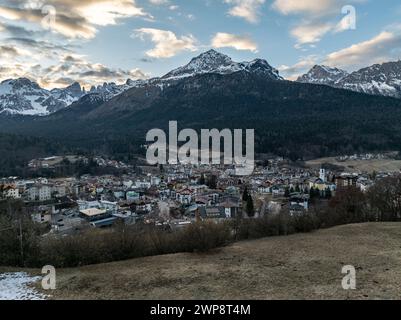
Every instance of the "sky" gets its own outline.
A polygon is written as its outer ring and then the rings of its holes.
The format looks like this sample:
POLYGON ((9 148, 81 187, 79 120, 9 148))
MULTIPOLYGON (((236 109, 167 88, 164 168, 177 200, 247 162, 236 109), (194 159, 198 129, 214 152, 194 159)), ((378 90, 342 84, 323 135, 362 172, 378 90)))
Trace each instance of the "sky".
POLYGON ((232 57, 234 61, 249 61, 259 57, 265 59, 287 79, 294 80, 317 63, 352 71, 377 63, 399 60, 401 56, 401 2, 397 0, 0 0, 0 80, 21 77, 30 78, 46 88, 64 87, 76 81, 87 87, 108 82, 122 83, 127 80, 160 76, 190 61, 194 56, 213 48, 232 57))

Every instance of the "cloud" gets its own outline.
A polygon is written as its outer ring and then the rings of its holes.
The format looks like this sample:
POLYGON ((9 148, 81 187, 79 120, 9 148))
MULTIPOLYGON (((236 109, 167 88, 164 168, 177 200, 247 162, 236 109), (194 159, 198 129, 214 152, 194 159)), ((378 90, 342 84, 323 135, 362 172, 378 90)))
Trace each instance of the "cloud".
POLYGON ((232 5, 232 8, 228 11, 229 15, 236 17, 242 18, 251 23, 255 23, 259 22, 260 16, 260 10, 266 0, 224 0, 225 3, 232 5))
POLYGON ((0 58, 13 59, 19 56, 27 56, 31 53, 29 51, 25 50, 23 50, 15 46, 11 45, 0 45, 0 58))
POLYGON ((328 34, 333 34, 350 30, 350 25, 352 21, 350 14, 354 14, 357 10, 351 4, 363 3, 367 0, 286 0, 275 0, 272 5, 273 9, 284 15, 296 15, 302 18, 295 27, 291 29, 290 33, 297 41, 296 48, 302 49, 303 45, 314 44, 322 40, 323 37, 328 34), (344 15, 340 21, 339 15, 344 15))
POLYGON ((149 0, 150 3, 156 5, 163 5, 168 4, 171 2, 168 0, 149 0))
POLYGON ((299 76, 307 72, 312 67, 317 64, 321 64, 344 69, 351 71, 358 70, 361 68, 378 63, 382 63, 394 60, 398 60, 401 54, 401 26, 395 26, 389 30, 385 30, 368 40, 358 43, 346 48, 331 53, 324 57, 320 57, 313 55, 301 58, 297 63, 291 66, 283 65, 278 68, 279 70, 287 79, 294 80, 299 76))
POLYGON ((295 64, 291 66, 283 65, 278 68, 280 72, 286 79, 291 80, 296 80, 297 78, 305 73, 315 65, 318 63, 318 57, 315 55, 311 55, 302 58, 295 64))
MULTIPOLYGON (((64 36, 70 38, 82 38, 89 39, 94 37, 97 29, 90 24, 82 17, 77 16, 73 17, 58 13, 56 17, 56 23, 52 24, 51 30, 64 36)), ((43 15, 41 10, 28 10, 17 8, 0 7, 0 17, 10 20, 19 22, 24 21, 39 24, 41 25, 44 21, 45 15, 43 15)))
POLYGON ((94 85, 100 85, 106 82, 124 83, 128 78, 135 79, 140 79, 147 78, 146 74, 138 69, 127 70, 110 68, 100 63, 92 63, 84 56, 71 53, 61 54, 57 63, 45 66, 40 63, 35 63, 31 60, 22 60, 19 62, 16 58, 27 56, 32 56, 29 52, 22 54, 19 48, 12 47, 0 46, 0 58, 1 62, 0 73, 0 78, 5 79, 22 77, 26 77, 37 82, 42 86, 49 89, 66 86, 78 81, 84 86, 88 88, 94 85), (18 56, 14 56, 17 52, 18 56))
POLYGON ((325 60, 324 63, 331 66, 356 69, 370 64, 379 63, 398 58, 401 51, 401 35, 400 30, 395 30, 391 31, 384 31, 371 39, 353 45, 349 47, 329 54, 325 60))
POLYGON ((315 23, 317 24, 308 23, 310 24, 300 25, 296 27, 291 30, 291 35, 297 39, 297 46, 305 44, 312 44, 320 41, 325 34, 332 30, 332 25, 328 23, 315 23))
POLYGON ((179 39, 172 31, 149 28, 143 28, 139 29, 136 29, 132 37, 140 37, 143 41, 147 35, 156 46, 152 49, 147 51, 146 55, 153 58, 169 58, 174 56, 183 51, 196 51, 196 39, 192 35, 182 36, 179 39))
POLYGON ((39 36, 43 35, 43 32, 30 30, 24 27, 0 22, 0 31, 9 35, 13 37, 21 37, 30 38, 39 36))
POLYGON ((145 73, 138 69, 129 70, 118 68, 110 68, 103 64, 91 62, 89 58, 76 54, 82 39, 90 39, 96 36, 99 27, 117 24, 122 19, 133 17, 150 17, 138 6, 134 0, 30 0, 0 0, 0 29, 1 33, 0 48, 0 79, 23 77, 29 78, 48 88, 51 88, 79 81, 86 86, 97 85, 107 82, 125 82, 127 78, 137 79, 147 77, 145 73), (51 25, 54 36, 49 37, 49 33, 43 26, 44 18, 49 12, 53 13, 54 9, 48 8, 42 12, 43 6, 49 2, 55 10, 55 23, 51 25))
POLYGON ((220 48, 229 47, 235 48, 237 50, 248 50, 253 52, 257 52, 258 47, 257 45, 250 37, 246 36, 237 35, 226 33, 222 33, 220 32, 215 35, 212 40, 212 46, 216 48, 220 48))
POLYGON ((333 7, 337 5, 341 1, 331 0, 317 0, 319 1, 313 0, 275 0, 272 6, 274 9, 285 15, 306 13, 309 14, 323 14, 332 11, 333 7))
POLYGON ((58 64, 52 65, 41 70, 41 76, 39 82, 47 87, 54 87, 62 83, 58 83, 59 79, 78 79, 83 79, 83 85, 87 86, 103 84, 105 82, 115 82, 124 83, 128 78, 135 79, 142 79, 147 77, 145 73, 138 69, 129 70, 113 69, 99 63, 92 63, 87 60, 85 56, 73 54, 68 54, 63 56, 58 64))
POLYGON ((33 23, 39 25, 43 25, 47 22, 49 17, 54 14, 54 23, 51 23, 51 30, 68 38, 77 38, 90 39, 94 37, 97 31, 98 26, 115 25, 121 19, 133 17, 149 17, 149 14, 145 13, 142 8, 138 7, 134 0, 83 0, 79 1, 73 0, 55 0, 51 1, 51 6, 41 6, 46 3, 40 1, 30 2, 19 0, 5 0, 5 5, 0 7, 0 17, 8 20, 33 23))

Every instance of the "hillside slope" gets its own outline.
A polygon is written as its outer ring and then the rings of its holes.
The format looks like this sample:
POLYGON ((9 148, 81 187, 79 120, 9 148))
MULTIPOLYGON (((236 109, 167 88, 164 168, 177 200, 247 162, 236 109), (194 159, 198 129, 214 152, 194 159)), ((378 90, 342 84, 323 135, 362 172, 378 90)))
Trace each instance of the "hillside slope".
POLYGON ((205 128, 255 129, 257 152, 271 152, 294 159, 302 158, 313 158, 331 155, 348 154, 361 151, 374 151, 397 150, 401 148, 400 140, 401 100, 367 95, 325 86, 279 81, 266 81, 257 76, 241 73, 226 75, 202 75, 183 80, 176 84, 161 90, 155 87, 145 89, 135 88, 105 103, 101 100, 88 101, 84 99, 70 108, 46 117, 36 118, 0 118, 0 131, 10 133, 54 139, 72 147, 92 149, 97 147, 115 154, 132 154, 132 150, 145 143, 146 131, 155 128, 167 129, 169 120, 177 120, 180 128, 192 128, 197 130, 205 128))
POLYGON ((58 270, 58 288, 53 295, 53 299, 401 299, 401 283, 401 223, 377 223, 342 226, 309 234, 301 234, 285 237, 269 238, 238 243, 209 254, 179 254, 142 258, 128 261, 97 265, 73 269, 58 270), (342 276, 341 271, 344 265, 354 265, 357 270, 357 291, 343 291, 341 284, 342 276))

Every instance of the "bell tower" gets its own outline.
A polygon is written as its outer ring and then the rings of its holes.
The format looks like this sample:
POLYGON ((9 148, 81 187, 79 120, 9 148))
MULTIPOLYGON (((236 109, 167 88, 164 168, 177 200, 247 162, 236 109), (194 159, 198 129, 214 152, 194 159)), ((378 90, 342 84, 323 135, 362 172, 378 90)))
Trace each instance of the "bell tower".
POLYGON ((320 171, 319 178, 324 182, 326 182, 326 170, 323 168, 321 168, 320 171))

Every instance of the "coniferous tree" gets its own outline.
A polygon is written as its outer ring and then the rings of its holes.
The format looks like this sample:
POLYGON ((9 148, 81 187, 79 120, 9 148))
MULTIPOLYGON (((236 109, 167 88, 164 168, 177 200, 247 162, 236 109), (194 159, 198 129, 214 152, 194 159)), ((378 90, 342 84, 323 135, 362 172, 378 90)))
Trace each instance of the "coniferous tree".
POLYGON ((202 174, 200 179, 199 180, 199 185, 205 185, 206 181, 204 174, 202 174))
POLYGON ((249 194, 248 189, 249 188, 245 187, 243 194, 242 200, 245 202, 247 202, 248 198, 249 198, 249 194))
POLYGON ((311 187, 309 192, 310 196, 310 199, 314 199, 316 196, 316 191, 314 187, 311 187))
POLYGON ((287 188, 286 187, 284 196, 287 198, 291 197, 290 196, 290 190, 291 189, 287 188))
POLYGON ((252 196, 248 194, 248 196, 246 206, 246 211, 249 217, 253 217, 255 214, 254 205, 252 196))
POLYGON ((332 193, 329 187, 328 187, 325 192, 325 198, 327 199, 331 199, 332 195, 332 193))
POLYGON ((211 189, 217 189, 217 177, 214 175, 213 175, 209 177, 207 181, 207 186, 211 189))

